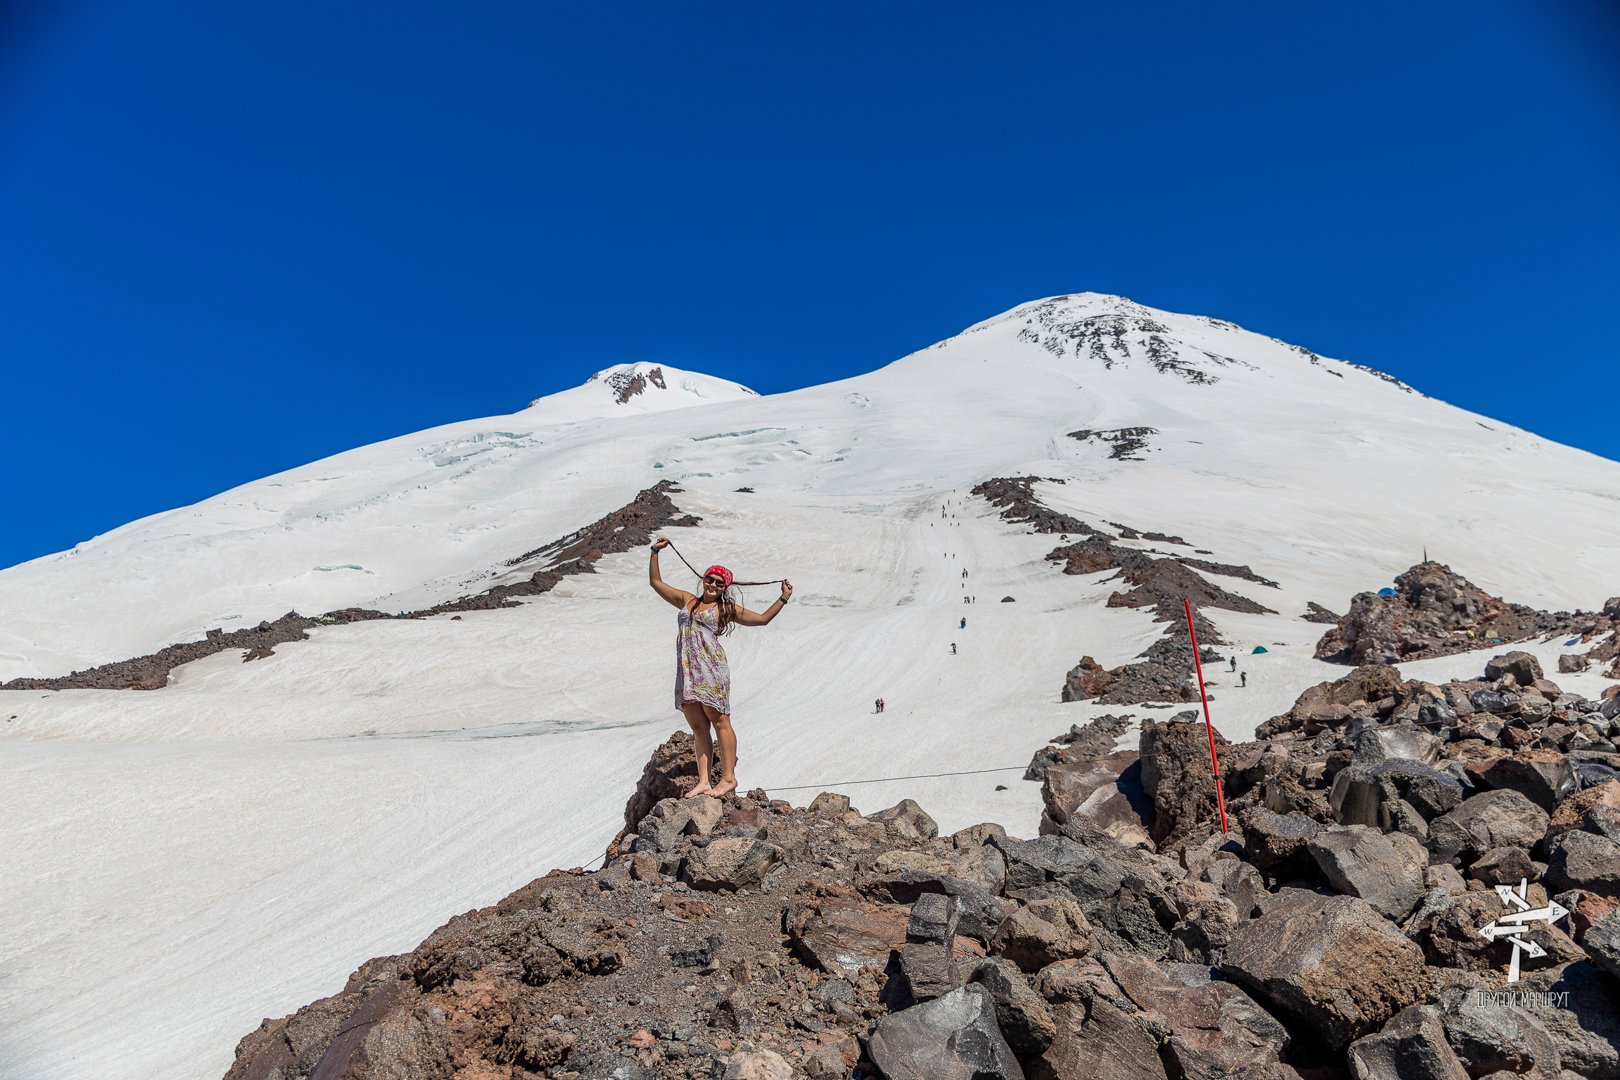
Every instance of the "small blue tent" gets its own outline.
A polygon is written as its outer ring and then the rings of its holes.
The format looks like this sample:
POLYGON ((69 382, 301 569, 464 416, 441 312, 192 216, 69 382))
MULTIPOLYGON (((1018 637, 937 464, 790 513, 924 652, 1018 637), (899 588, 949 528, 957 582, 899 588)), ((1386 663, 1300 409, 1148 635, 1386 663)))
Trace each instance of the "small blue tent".
POLYGON ((1252 649, 1252 654, 1261 654, 1266 653, 1270 650, 1263 646, 1257 646, 1252 649))
POLYGON ((1397 595, 1396 590, 1391 587, 1386 587, 1379 590, 1378 595, 1382 597, 1393 597, 1397 595))

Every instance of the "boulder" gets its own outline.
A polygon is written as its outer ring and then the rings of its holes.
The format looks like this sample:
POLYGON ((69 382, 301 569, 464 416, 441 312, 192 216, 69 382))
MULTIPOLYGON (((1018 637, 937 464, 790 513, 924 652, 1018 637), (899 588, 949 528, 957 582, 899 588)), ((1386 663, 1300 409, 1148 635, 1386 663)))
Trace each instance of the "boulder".
POLYGON ((1270 893, 1263 878, 1253 866, 1236 859, 1220 859, 1210 862, 1199 874, 1200 879, 1215 885, 1223 896, 1230 900, 1236 907, 1240 919, 1248 919, 1264 899, 1269 897, 1270 893))
POLYGON ((1539 662, 1536 657, 1527 652, 1516 650, 1490 658, 1485 665, 1484 676, 1487 681, 1495 681, 1510 675, 1518 687, 1529 687, 1539 680, 1544 678, 1539 662))
POLYGON ((688 834, 703 837, 709 836, 719 824, 723 816, 724 806, 721 799, 710 796, 701 796, 694 799, 683 799, 689 820, 685 830, 688 834))
POLYGON ((1053 833, 1072 819, 1080 820, 1129 846, 1151 846, 1152 800, 1143 789, 1137 751, 1122 751, 1065 764, 1054 764, 1045 769, 1042 791, 1044 806, 1041 828, 1042 833, 1053 833))
POLYGON ((1607 780, 1598 784, 1584 788, 1566 800, 1551 814, 1547 839, 1558 833, 1582 827, 1583 816, 1590 810, 1603 806, 1620 809, 1620 780, 1607 780))
POLYGON ((938 836, 938 825, 916 802, 908 798, 893 807, 867 815, 867 819, 884 825, 898 838, 910 841, 928 840, 938 836))
POLYGON ((929 1002, 879 1019, 867 1042, 868 1054, 887 1080, 1023 1080, 1025 1074, 999 1029, 993 998, 983 985, 971 984, 929 1002))
POLYGON ((1539 878, 1546 867, 1538 868, 1523 848, 1505 846, 1491 849, 1480 856, 1469 869, 1469 876, 1490 885, 1515 884, 1522 880, 1539 878))
POLYGON ((1355 738, 1353 744, 1353 760, 1354 764, 1373 765, 1391 759, 1410 760, 1432 765, 1439 757, 1443 741, 1433 734, 1408 724, 1365 728, 1355 738))
POLYGON ((1241 922, 1238 906, 1225 897, 1216 897, 1187 905, 1181 922, 1172 929, 1168 955, 1171 960, 1217 967, 1225 955, 1225 950, 1241 922))
POLYGON ((892 1011, 899 1011, 943 996, 960 987, 963 981, 949 945, 935 942, 907 942, 900 950, 896 970, 884 987, 882 998, 892 1011))
POLYGON ((1527 992, 1519 1007, 1539 1020, 1553 1039, 1562 1069, 1586 1080, 1620 1080, 1620 987, 1588 961, 1578 961, 1524 976, 1516 988, 1527 992))
POLYGON ((1581 942, 1593 965, 1616 980, 1620 980, 1620 909, 1616 909, 1596 922, 1588 929, 1581 942))
POLYGON ((1400 833, 1386 834, 1362 825, 1326 827, 1306 844, 1310 854, 1332 886, 1339 892, 1365 900, 1384 917, 1399 922, 1410 913, 1424 893, 1424 872, 1428 864, 1427 853, 1423 846, 1410 837, 1400 833))
POLYGON ((1099 958, 1116 984, 1140 1011, 1134 1016, 1139 1026, 1167 1033, 1160 1050, 1173 1075, 1187 1077, 1292 1077, 1296 1074, 1280 1061, 1290 1042, 1287 1030, 1236 984, 1213 979, 1207 966, 1187 964, 1157 964, 1141 956, 1105 954, 1099 958))
POLYGON ((1438 860, 1447 861, 1459 859, 1466 865, 1490 849, 1503 846, 1533 847, 1545 833, 1550 819, 1547 813, 1517 791, 1502 789, 1480 793, 1467 798, 1455 809, 1430 821, 1429 848, 1438 860))
POLYGON ((1084 955, 1091 945, 1091 926, 1078 903, 1068 897, 1033 901, 1010 916, 997 928, 989 943, 990 949, 1016 964, 1024 971, 1035 971, 1058 960, 1074 958, 1084 955))
POLYGON ((883 903, 913 904, 924 894, 937 893, 954 898, 958 916, 956 931, 986 943, 993 931, 1017 906, 1013 901, 1000 899, 981 887, 949 876, 915 871, 903 871, 862 882, 859 887, 861 894, 883 903))
POLYGON ((809 804, 808 809, 814 813, 835 817, 838 817, 851 810, 851 805, 847 796, 831 792, 821 792, 809 804))
POLYGON ((854 976, 864 966, 885 967, 892 952, 903 947, 908 923, 908 914, 900 908, 844 898, 830 898, 800 911, 788 927, 790 942, 796 954, 807 963, 826 973, 854 976))
POLYGON ((1057 1033, 1051 1045, 1029 1069, 1030 1080, 1167 1080, 1166 1068, 1160 1056, 1157 1039, 1135 1022, 1129 1001, 1118 1003, 1098 994, 1084 1004, 1077 1001, 1062 1001, 1051 1008, 1057 1033))
POLYGON ((913 905, 907 924, 906 941, 913 943, 924 943, 951 944, 955 936, 959 915, 957 905, 953 899, 941 894, 929 893, 919 896, 913 905))
POLYGON ((692 823, 692 814, 682 799, 666 798, 656 803, 639 821, 636 828, 641 843, 660 853, 670 851, 692 823))
POLYGON ((981 962, 971 975, 971 982, 982 985, 989 993, 994 1004, 999 1028, 1013 1050, 1021 1056, 1034 1056, 1045 1051, 1056 1035, 1056 1027, 1050 1010, 1041 995, 1031 988, 1024 974, 1014 964, 1002 959, 992 958, 981 962))
POLYGON ((1405 814, 1414 813, 1427 822, 1457 807, 1463 799, 1463 787, 1454 777, 1418 761, 1391 759, 1372 766, 1353 764, 1334 775, 1329 804, 1338 822, 1344 825, 1362 824, 1392 832, 1405 814))
POLYGON ((1551 750, 1529 750, 1485 761, 1468 763, 1467 771, 1478 787, 1517 791, 1550 814, 1565 799, 1576 792, 1577 782, 1573 765, 1567 755, 1551 750))
POLYGON ((1249 990, 1263 1004, 1320 1040, 1327 1048, 1337 1050, 1376 1029, 1402 1008, 1422 1000, 1431 985, 1422 952, 1363 900, 1347 896, 1325 897, 1301 890, 1285 889, 1267 903, 1260 917, 1241 926, 1234 935, 1220 968, 1223 975, 1249 990))
POLYGON ((681 865, 680 875, 692 888, 708 891, 735 891, 741 888, 759 886, 784 859, 784 851, 773 843, 745 837, 723 837, 691 851, 681 865))
POLYGON ((1377 1033, 1363 1037, 1350 1045, 1348 1055, 1353 1075, 1359 1080, 1384 1080, 1389 1077, 1404 1080, 1468 1080, 1469 1074, 1449 1044, 1439 1011, 1429 1005, 1409 1006, 1396 1015, 1377 1033))
MULTIPOLYGON (((1152 800, 1154 812, 1151 834, 1155 843, 1161 846, 1218 824, 1219 814, 1210 757, 1209 735, 1203 721, 1159 721, 1143 720, 1140 742, 1142 788, 1152 800)), ((1218 753, 1230 753, 1230 744, 1217 733, 1215 739, 1218 753)))
POLYGON ((1324 828, 1321 824, 1301 813, 1277 814, 1263 807, 1245 808, 1240 818, 1244 839, 1244 855, 1254 868, 1284 879, 1308 872, 1313 862, 1307 845, 1324 828))
POLYGON ((1525 1075, 1553 1080, 1561 1075, 1558 1048, 1544 1024, 1528 1011, 1500 1004, 1487 995, 1497 988, 1461 971, 1446 971, 1440 976, 1446 983, 1436 998, 1447 1041, 1471 1076, 1482 1077, 1498 1073, 1525 1075))
POLYGON ((1548 865, 1546 881, 1555 890, 1580 889, 1610 897, 1620 897, 1620 843, 1603 836, 1579 830, 1571 830, 1554 837, 1548 844, 1548 865))

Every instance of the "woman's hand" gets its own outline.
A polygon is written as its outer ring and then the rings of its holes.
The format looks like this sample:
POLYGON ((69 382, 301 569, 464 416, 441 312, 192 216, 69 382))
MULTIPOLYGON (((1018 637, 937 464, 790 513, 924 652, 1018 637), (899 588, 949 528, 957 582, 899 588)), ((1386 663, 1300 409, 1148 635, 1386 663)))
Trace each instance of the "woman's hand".
POLYGON ((668 546, 670 542, 667 538, 659 537, 653 542, 652 546, 653 550, 658 551, 668 546))
POLYGON ((784 604, 790 600, 793 592, 793 587, 788 581, 784 580, 781 585, 781 600, 784 604))

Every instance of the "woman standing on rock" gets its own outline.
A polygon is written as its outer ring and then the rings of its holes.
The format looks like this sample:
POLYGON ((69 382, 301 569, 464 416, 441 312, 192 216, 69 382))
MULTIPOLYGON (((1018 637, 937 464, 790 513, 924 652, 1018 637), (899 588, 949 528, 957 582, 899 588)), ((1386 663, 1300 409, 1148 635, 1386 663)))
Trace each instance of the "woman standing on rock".
POLYGON ((675 703, 692 729, 696 745, 698 784, 687 795, 724 797, 736 791, 736 737, 730 722, 728 662, 719 638, 730 631, 732 625, 767 626, 790 599, 793 591, 790 582, 781 581, 781 596, 762 614, 747 610, 728 596, 734 578, 726 567, 714 565, 704 572, 701 597, 666 584, 659 573, 658 552, 670 543, 661 536, 651 546, 649 582, 656 593, 679 609, 677 637, 675 703), (722 774, 718 785, 711 783, 710 764, 715 740, 720 744, 722 774))

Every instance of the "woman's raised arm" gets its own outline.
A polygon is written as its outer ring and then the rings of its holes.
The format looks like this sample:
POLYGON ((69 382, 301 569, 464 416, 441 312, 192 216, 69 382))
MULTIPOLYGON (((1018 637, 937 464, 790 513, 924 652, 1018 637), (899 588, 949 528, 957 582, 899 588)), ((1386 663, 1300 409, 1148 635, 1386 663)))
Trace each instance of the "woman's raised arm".
POLYGON ((756 613, 748 610, 740 605, 734 605, 734 619, 741 626, 763 626, 772 621, 790 599, 793 591, 791 584, 784 580, 782 584, 781 596, 763 613, 756 613))
POLYGON ((683 608, 694 598, 692 594, 669 585, 662 580, 658 560, 658 552, 670 542, 665 538, 658 538, 651 546, 649 569, 649 582, 652 588, 664 599, 674 607, 683 608))

